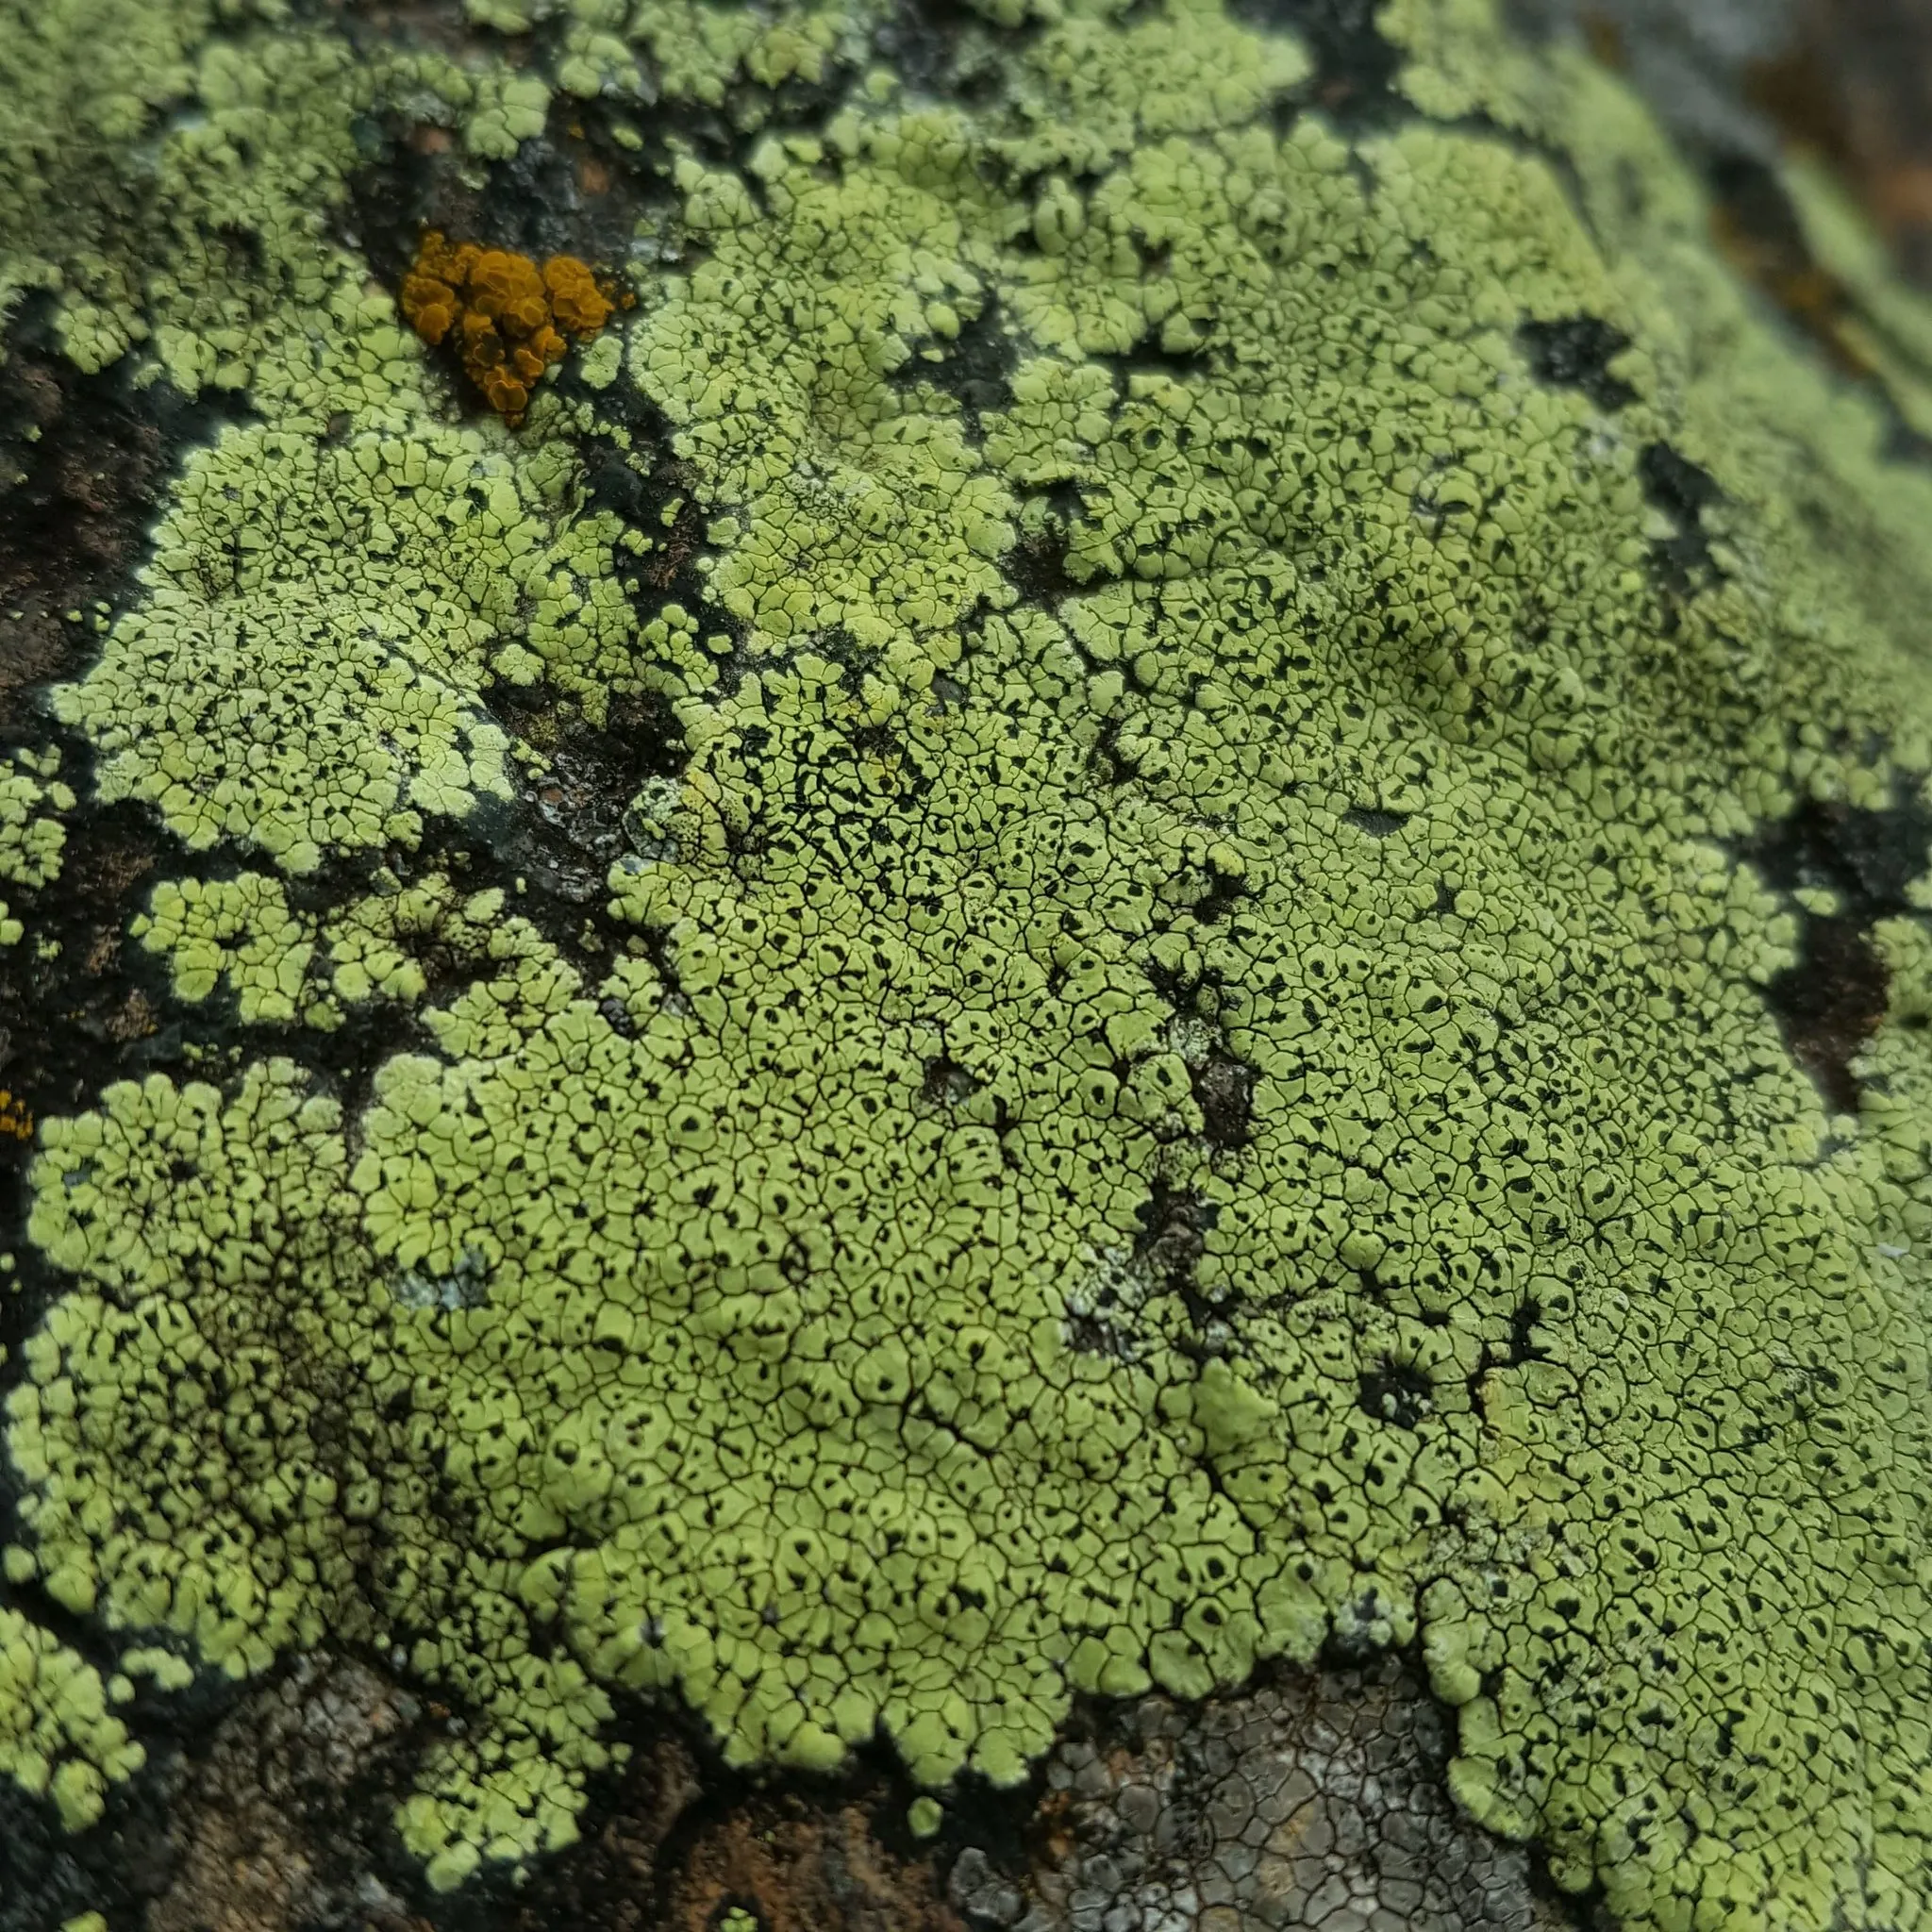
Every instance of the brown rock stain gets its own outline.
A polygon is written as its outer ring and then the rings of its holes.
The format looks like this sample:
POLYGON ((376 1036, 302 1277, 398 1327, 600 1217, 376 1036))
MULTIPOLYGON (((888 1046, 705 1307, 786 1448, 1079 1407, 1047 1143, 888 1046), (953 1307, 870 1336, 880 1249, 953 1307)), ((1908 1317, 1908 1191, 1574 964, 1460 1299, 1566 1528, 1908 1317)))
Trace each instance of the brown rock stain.
POLYGON ((939 1895, 930 1865, 903 1861, 878 1844, 863 1808, 853 1805, 814 1817, 762 1806, 721 1820, 698 1840, 675 1884, 667 1932, 706 1932, 733 1903, 753 1910, 766 1932, 964 1932, 963 1922, 939 1895))

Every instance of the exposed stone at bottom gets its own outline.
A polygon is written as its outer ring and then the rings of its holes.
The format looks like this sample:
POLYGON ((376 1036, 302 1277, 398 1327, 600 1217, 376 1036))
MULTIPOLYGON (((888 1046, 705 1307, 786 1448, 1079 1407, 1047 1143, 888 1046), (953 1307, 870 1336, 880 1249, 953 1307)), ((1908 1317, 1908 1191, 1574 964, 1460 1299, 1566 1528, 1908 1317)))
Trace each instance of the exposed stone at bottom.
POLYGON ((1247 1692, 1195 1706, 1153 1695, 1129 1706, 1088 1706, 1044 1764, 1032 1792, 959 1794, 930 1845, 909 1838, 904 1781, 877 1768, 834 1781, 746 1779, 708 1767, 675 1725, 643 1722, 630 1765, 579 1846, 532 1868, 522 1885, 472 1887, 441 1898, 414 1886, 387 1823, 414 1752, 448 1720, 358 1661, 312 1656, 246 1698, 173 1776, 171 1882, 141 1918, 146 1932, 290 1932, 322 1926, 384 1932, 708 1932, 755 1922, 760 1932, 1558 1932, 1581 1921, 1540 1886, 1530 1857, 1460 1818, 1444 1793, 1449 1724, 1402 1660, 1315 1673, 1272 1672, 1247 1692))
POLYGON ((242 1703, 216 1730, 205 1757, 187 1767, 173 1808, 173 1883, 146 1908, 144 1932, 291 1932, 298 1927, 354 1927, 356 1932, 424 1932, 424 1926, 375 1870, 384 1849, 382 1810, 368 1801, 382 1782, 401 1776, 410 1747, 420 1748, 425 1714, 418 1700, 360 1662, 313 1652, 242 1703))
POLYGON ((1528 1856, 1461 1819, 1447 1798, 1440 1773, 1449 1754, 1448 1724, 1402 1663, 1390 1658, 1364 1670, 1282 1676, 1243 1695, 1195 1707, 1156 1696, 1097 1718, 1089 1735, 1065 1740, 1050 1757, 1039 1817, 1045 1851, 1024 1874, 998 1868, 980 1847, 969 1847, 952 1864, 947 1892, 971 1925, 1012 1932, 1256 1932, 1296 1926, 1329 1932, 1547 1932, 1574 1923, 1568 1909, 1539 1893, 1528 1856))

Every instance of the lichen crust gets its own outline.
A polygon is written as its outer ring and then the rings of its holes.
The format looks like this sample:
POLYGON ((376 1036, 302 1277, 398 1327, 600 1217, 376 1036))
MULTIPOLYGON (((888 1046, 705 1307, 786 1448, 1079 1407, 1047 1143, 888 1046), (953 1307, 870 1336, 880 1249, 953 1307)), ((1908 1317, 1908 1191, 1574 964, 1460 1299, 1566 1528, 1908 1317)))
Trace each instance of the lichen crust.
POLYGON ((1932 1685, 1924 1246, 1932 1238, 1932 884, 1923 868, 1868 935, 1881 988, 1834 1106, 1791 1047, 1771 998, 1828 902, 1752 857, 1805 813, 1896 825, 1931 808, 1932 475, 1890 453, 1883 395, 1818 365, 1724 265, 1696 185, 1620 86, 1578 59, 1518 48, 1476 0, 1391 5, 1405 98, 1355 124, 1324 112, 1307 50, 1207 0, 991 5, 957 39, 967 85, 892 72, 872 12, 472 0, 485 31, 547 20, 562 92, 736 105, 741 148, 656 154, 681 242, 632 265, 638 304, 596 394, 650 413, 702 524, 693 594, 623 576, 647 533, 585 506, 580 448, 625 451, 618 410, 533 401, 525 427, 452 420, 424 349, 329 251, 254 337, 251 420, 189 458, 142 591, 61 709, 105 751, 102 791, 151 799, 184 846, 266 854, 277 870, 163 882, 141 929, 188 1006, 288 1029, 222 1085, 154 1073, 43 1128, 28 1232, 62 1284, 7 1400, 24 1535, 12 1565, 69 1609, 241 1675, 322 1639, 379 1646, 465 1710, 399 1818, 437 1884, 571 1841, 625 1694, 675 1691, 740 1762, 826 1769, 882 1731, 920 1784, 1023 1781, 1079 1693, 1208 1695, 1274 1658, 1414 1643, 1457 1724, 1455 1797, 1632 1927, 1913 1927, 1932 1917, 1932 1685), (538 908, 354 873, 510 794, 505 686, 582 706, 642 690, 676 722, 681 764, 639 791, 594 958, 538 908), (425 1031, 348 1104, 304 1047, 377 994, 413 1005, 425 1031), (1556 381, 1536 342, 1585 320, 1612 344, 1598 382, 1556 381), (325 411, 301 356, 359 373, 354 403, 325 411), (432 927, 451 978, 431 993, 407 961, 432 927))

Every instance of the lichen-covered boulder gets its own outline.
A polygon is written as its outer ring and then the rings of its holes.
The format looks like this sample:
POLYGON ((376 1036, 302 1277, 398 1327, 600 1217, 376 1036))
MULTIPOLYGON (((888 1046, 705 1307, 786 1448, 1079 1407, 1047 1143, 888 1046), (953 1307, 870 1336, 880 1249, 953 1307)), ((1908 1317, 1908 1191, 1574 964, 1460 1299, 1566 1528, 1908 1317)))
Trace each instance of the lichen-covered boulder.
POLYGON ((398 1824, 438 1887, 570 1842, 626 1697, 684 1699, 737 1763, 829 1769, 881 1731, 921 1784, 1024 1781, 1081 1694, 1208 1696, 1273 1658, 1414 1645, 1455 1722, 1454 1798, 1633 1927, 1901 1928, 1932 1924, 1932 1576, 1925 1292, 1932 1229, 1932 499, 1911 354, 1831 367, 1725 265, 1700 191, 1620 86, 1574 53, 1518 45, 1477 0, 1392 0, 1345 77, 1311 8, 1005 0, 946 25, 867 2, 741 11, 682 0, 472 0, 461 52, 240 5, 9 0, 0 160, 23 184, 78 100, 87 160, 0 201, 0 291, 35 289, 75 356, 239 410, 183 460, 144 566, 50 701, 65 811, 144 800, 163 856, 133 927, 176 1026, 89 1109, 42 1122, 23 1251, 42 1312, 9 1370, 6 1447, 20 1495, 0 1671, 0 1766, 81 1818, 141 1755, 108 1703, 192 1669, 247 1675, 322 1641, 365 1647, 468 1716, 424 1761, 398 1824), (395 309, 417 234, 384 241, 361 179, 411 141, 425 228, 588 260, 633 296, 504 423, 395 309), (558 234, 460 233, 491 194, 531 196, 558 234), (139 30, 175 63, 74 67, 74 46, 139 30), (124 1659, 112 1682, 29 1619, 40 1603, 124 1659), (542 866, 538 828, 595 859, 588 902, 542 866), (628 244, 568 227, 587 196, 617 197, 628 244))

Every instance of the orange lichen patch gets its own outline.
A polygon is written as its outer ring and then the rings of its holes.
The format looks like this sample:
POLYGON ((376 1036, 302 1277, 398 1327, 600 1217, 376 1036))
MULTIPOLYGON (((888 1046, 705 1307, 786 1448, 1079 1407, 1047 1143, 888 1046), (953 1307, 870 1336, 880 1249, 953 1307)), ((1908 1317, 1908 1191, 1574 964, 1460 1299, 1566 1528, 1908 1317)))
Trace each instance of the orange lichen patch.
POLYGON ((613 305, 586 265, 573 257, 552 257, 543 267, 543 283, 550 295, 553 317, 561 326, 581 337, 596 333, 609 318, 613 305))
POLYGON ((30 1111, 7 1090, 0 1089, 0 1133, 23 1141, 31 1140, 34 1130, 34 1118, 30 1111))
POLYGON ((571 256, 553 256, 541 267, 529 257, 470 243, 451 244, 441 231, 426 232, 399 294, 404 315, 424 340, 436 346, 451 340, 471 380, 512 426, 521 421, 537 380, 567 352, 566 334, 587 340, 602 329, 620 300, 586 263, 571 256))

